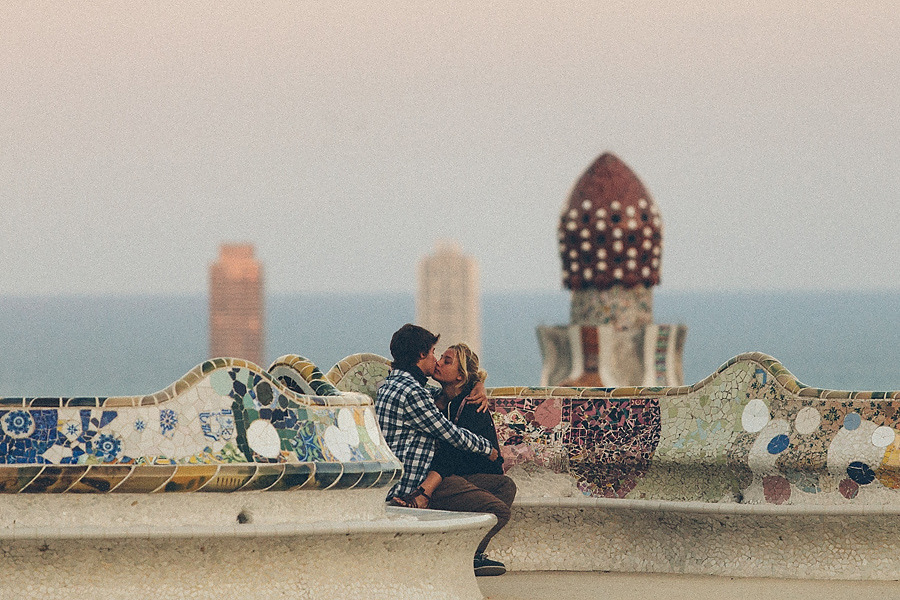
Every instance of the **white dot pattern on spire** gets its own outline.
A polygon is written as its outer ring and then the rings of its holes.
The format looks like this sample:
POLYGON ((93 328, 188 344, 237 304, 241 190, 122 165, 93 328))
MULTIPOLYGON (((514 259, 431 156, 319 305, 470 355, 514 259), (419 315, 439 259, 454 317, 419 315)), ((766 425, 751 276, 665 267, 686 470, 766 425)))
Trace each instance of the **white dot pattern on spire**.
POLYGON ((562 211, 559 227, 560 253, 563 264, 563 284, 570 289, 598 288, 606 289, 614 285, 634 286, 638 285, 651 286, 659 284, 662 242, 662 224, 658 207, 640 181, 627 165, 612 154, 607 153, 600 156, 579 179, 562 211))

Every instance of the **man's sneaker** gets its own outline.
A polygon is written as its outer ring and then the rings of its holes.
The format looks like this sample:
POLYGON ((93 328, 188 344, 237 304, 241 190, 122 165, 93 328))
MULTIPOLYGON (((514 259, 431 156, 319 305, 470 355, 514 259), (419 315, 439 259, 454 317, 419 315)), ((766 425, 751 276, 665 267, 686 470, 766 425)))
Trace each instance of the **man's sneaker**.
POLYGON ((498 576, 506 573, 506 566, 501 562, 489 559, 484 553, 480 554, 476 554, 474 558, 474 572, 476 576, 498 576))

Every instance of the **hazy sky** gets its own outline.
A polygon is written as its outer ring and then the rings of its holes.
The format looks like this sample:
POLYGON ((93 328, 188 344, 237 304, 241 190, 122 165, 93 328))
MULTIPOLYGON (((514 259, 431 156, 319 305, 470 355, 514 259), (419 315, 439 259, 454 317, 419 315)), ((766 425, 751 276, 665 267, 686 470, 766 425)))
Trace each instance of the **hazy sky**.
POLYGON ((207 270, 223 241, 252 241, 264 264, 269 292, 414 290, 415 262, 441 238, 452 237, 480 261, 484 290, 557 289, 560 277, 555 234, 559 212, 575 180, 600 153, 611 150, 632 167, 656 199, 665 221, 662 285, 668 289, 772 288, 900 290, 900 2, 684 2, 633 0, 618 2, 425 2, 414 0, 339 2, 38 2, 6 0, 0 12, 0 294, 197 293, 207 288, 207 270))

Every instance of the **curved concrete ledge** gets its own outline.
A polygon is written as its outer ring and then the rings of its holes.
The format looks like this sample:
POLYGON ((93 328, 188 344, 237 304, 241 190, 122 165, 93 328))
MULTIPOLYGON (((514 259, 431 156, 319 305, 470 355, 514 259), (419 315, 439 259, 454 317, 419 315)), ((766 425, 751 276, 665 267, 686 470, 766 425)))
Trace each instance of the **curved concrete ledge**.
POLYGON ((74 510, 73 496, 40 496, 41 501, 57 500, 56 506, 44 506, 46 517, 56 513, 57 519, 41 525, 13 525, 0 529, 0 598, 11 597, 48 600, 95 597, 125 600, 144 598, 254 599, 289 598, 342 599, 346 598, 478 600, 482 598, 472 570, 472 554, 478 542, 496 521, 492 515, 384 508, 381 490, 349 490, 326 494, 295 495, 289 492, 260 494, 231 494, 210 496, 217 503, 235 498, 237 503, 219 517, 211 516, 200 524, 190 523, 192 517, 210 509, 207 499, 196 494, 170 495, 89 496, 95 518, 86 522, 84 511, 76 511, 80 519, 67 522, 60 509, 67 503, 74 510), (274 505, 284 511, 276 521, 237 523, 232 510, 242 503, 255 501, 251 515, 259 515, 261 508, 274 505), (162 509, 182 517, 172 522, 164 520, 117 522, 115 511, 134 502, 147 520, 162 509), (306 500, 326 496, 321 506, 306 500), (368 509, 346 512, 362 504, 368 509))
POLYGON ((891 506, 779 506, 578 498, 564 499, 523 499, 514 503, 511 523, 496 536, 491 546, 492 555, 505 562, 511 570, 552 570, 649 572, 748 577, 770 577, 820 579, 862 579, 897 580, 900 576, 900 511, 891 506))
POLYGON ((227 528, 233 525, 275 526, 306 525, 323 522, 340 522, 385 519, 383 490, 377 488, 337 490, 324 493, 297 494, 292 491, 257 493, 209 494, 145 494, 141 493, 97 495, 89 494, 19 494, 4 496, 0 506, 0 534, 32 528, 48 528, 52 530, 77 529, 96 531, 118 528, 152 528, 156 530, 204 528, 227 528))
MULTIPOLYGON (((379 534, 402 535, 414 534, 418 535, 439 534, 472 530, 486 532, 497 521, 495 516, 487 514, 414 509, 416 514, 395 512, 395 508, 387 507, 378 519, 352 520, 319 520, 308 522, 292 522, 257 524, 252 523, 219 525, 169 525, 141 524, 103 526, 81 525, 65 527, 51 526, 23 526, 0 530, 0 543, 15 540, 40 540, 44 541, 77 539, 92 540, 205 538, 271 538, 291 536, 329 536, 379 534)), ((411 509, 398 509, 405 512, 411 509)))
POLYGON ((725 515, 808 516, 866 516, 870 517, 889 516, 900 516, 900 506, 887 504, 881 505, 763 505, 724 502, 716 503, 689 501, 684 502, 674 501, 597 498, 589 497, 564 497, 560 498, 517 498, 514 505, 527 509, 573 508, 645 512, 663 511, 675 513, 725 515))

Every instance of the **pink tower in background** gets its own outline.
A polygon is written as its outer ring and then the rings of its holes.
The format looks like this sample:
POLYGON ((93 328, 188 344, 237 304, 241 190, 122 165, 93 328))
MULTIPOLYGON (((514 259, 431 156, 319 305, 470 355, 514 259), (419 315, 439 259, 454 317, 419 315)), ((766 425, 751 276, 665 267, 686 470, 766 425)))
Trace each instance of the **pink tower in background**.
POLYGON ((222 244, 217 261, 210 266, 209 324, 211 357, 230 357, 244 359, 262 366, 264 339, 263 278, 261 265, 255 257, 253 244, 222 244))

